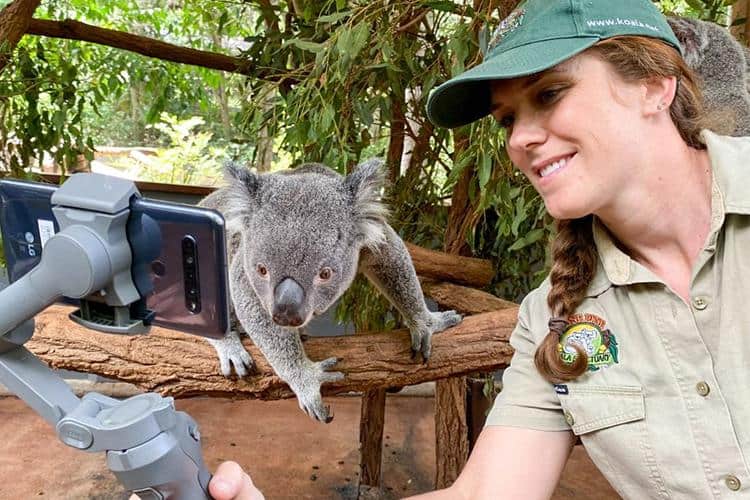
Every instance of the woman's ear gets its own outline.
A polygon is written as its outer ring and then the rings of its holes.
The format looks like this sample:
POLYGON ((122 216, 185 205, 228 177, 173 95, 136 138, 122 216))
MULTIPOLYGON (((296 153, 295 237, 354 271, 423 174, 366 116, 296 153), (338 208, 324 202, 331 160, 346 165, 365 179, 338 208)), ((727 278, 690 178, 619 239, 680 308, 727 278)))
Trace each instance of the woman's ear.
POLYGON ((651 116, 659 114, 669 109, 675 97, 677 89, 677 78, 673 76, 669 77, 655 77, 647 80, 642 83, 643 111, 645 116, 651 116))

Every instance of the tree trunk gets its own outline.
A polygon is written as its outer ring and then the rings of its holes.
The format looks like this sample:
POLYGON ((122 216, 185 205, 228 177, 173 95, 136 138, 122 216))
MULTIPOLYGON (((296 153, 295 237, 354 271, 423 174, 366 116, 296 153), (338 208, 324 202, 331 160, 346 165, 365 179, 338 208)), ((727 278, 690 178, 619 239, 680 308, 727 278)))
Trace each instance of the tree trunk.
POLYGON ((748 15, 750 15, 750 0, 740 0, 733 4, 731 8, 732 10, 731 21, 730 25, 732 34, 744 45, 747 46, 750 39, 750 23, 747 22, 748 15), (742 19, 746 20, 735 25, 735 22, 742 19))
MULTIPOLYGON (((242 380, 224 378, 219 372, 218 359, 212 347, 201 338, 153 326, 149 335, 125 336, 94 332, 67 319, 70 307, 55 304, 36 316, 36 332, 26 347, 52 367, 96 374, 134 384, 143 389, 177 397, 204 395, 240 398, 278 399, 292 397, 291 391, 274 373, 258 349, 246 337, 243 343, 256 362, 257 373, 242 380)), ((427 364, 412 360, 410 338, 407 330, 336 337, 310 337, 305 343, 305 349, 310 359, 319 360, 334 356, 342 359, 334 369, 345 373, 345 380, 324 386, 323 395, 406 386, 479 371, 490 371, 506 366, 512 354, 508 339, 516 321, 517 308, 466 317, 459 325, 433 336, 432 356, 427 364)))
POLYGON ((386 160, 388 175, 388 180, 391 185, 395 184, 399 177, 401 172, 401 162, 404 150, 406 131, 406 122, 404 98, 403 94, 398 94, 394 91, 392 94, 392 101, 391 105, 392 111, 392 115, 390 125, 390 137, 386 160))
POLYGON ((0 70, 2 70, 10 59, 13 50, 21 38, 27 30, 32 18, 34 12, 41 2, 41 0, 16 0, 4 7, 0 13, 0 51, 0 70))

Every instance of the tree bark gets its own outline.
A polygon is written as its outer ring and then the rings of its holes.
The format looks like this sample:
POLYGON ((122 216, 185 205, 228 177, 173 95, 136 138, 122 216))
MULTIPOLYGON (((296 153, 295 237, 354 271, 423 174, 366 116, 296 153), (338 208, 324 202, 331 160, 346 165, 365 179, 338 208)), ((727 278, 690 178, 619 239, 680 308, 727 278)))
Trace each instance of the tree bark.
POLYGON ((747 22, 748 15, 750 15, 750 0, 740 0, 732 5, 732 13, 730 26, 732 34, 744 45, 747 46, 750 39, 750 23, 747 22), (742 19, 746 20, 736 25, 735 22, 742 19))
MULTIPOLYGON (((201 338, 154 326, 148 336, 123 336, 94 332, 68 320, 67 315, 72 308, 55 304, 36 316, 36 332, 25 346, 52 367, 96 374, 131 383, 143 389, 177 397, 204 395, 241 398, 277 399, 293 397, 293 393, 274 373, 258 349, 246 337, 243 343, 255 360, 258 373, 241 380, 228 379, 220 375, 217 357, 212 347, 201 338)), ((468 317, 459 325, 433 336, 432 356, 427 364, 411 360, 410 338, 407 330, 359 334, 350 336, 309 338, 305 343, 305 349, 310 359, 319 360, 334 356, 342 359, 334 369, 345 373, 345 380, 324 386, 323 395, 407 386, 473 372, 494 370, 507 365, 512 354, 508 339, 517 319, 517 307, 468 317)))
POLYGON ((4 7, 0 13, 0 70, 5 67, 11 56, 11 54, 18 42, 27 30, 32 18, 34 12, 41 2, 41 0, 16 0, 4 7))
POLYGON ((447 309, 454 310, 462 314, 471 315, 495 311, 510 308, 518 308, 517 304, 497 297, 486 292, 472 288, 455 285, 451 283, 437 282, 422 279, 424 280, 420 280, 424 294, 432 299, 443 309, 447 309))
POLYGON ((406 128, 405 101, 403 93, 397 93, 392 91, 392 104, 391 102, 392 114, 390 125, 390 135, 388 148, 386 157, 387 173, 388 180, 391 185, 395 184, 399 177, 401 172, 401 162, 404 151, 406 128))
POLYGON ((26 34, 85 41, 138 53, 142 55, 169 61, 238 73, 258 77, 262 76, 244 59, 217 53, 182 47, 143 36, 102 28, 73 20, 56 21, 36 19, 31 19, 26 34))
POLYGON ((383 434, 386 398, 386 391, 382 389, 376 389, 365 392, 361 399, 360 440, 360 485, 376 487, 380 485, 383 434))
POLYGON ((406 246, 411 256, 417 274, 424 277, 478 287, 488 286, 494 276, 494 269, 491 261, 483 259, 464 257, 427 249, 407 242, 406 246))
POLYGON ((436 489, 442 489, 451 485, 456 479, 467 461, 469 451, 467 418, 466 411, 466 376, 437 380, 435 392, 435 405, 438 410, 435 415, 436 443, 436 472, 435 485, 436 489))

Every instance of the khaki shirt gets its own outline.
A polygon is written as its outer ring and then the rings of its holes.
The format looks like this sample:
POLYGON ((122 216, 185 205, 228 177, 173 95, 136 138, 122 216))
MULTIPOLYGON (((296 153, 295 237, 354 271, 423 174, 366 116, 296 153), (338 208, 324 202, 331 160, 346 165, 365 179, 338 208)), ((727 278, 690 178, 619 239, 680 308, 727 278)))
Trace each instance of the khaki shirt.
POLYGON ((686 303, 655 275, 620 251, 601 224, 594 222, 594 238, 599 257, 598 270, 566 333, 575 334, 599 365, 571 383, 554 386, 540 376, 533 363, 534 350, 548 332, 549 311, 546 300, 550 285, 548 280, 524 299, 511 341, 516 353, 503 378, 503 387, 485 425, 505 425, 551 431, 570 430, 580 438, 590 457, 620 495, 632 499, 659 498, 670 499, 750 498, 750 276, 750 138, 722 137, 706 131, 704 135, 713 169, 712 221, 709 237, 694 266, 690 288, 690 301, 686 303))

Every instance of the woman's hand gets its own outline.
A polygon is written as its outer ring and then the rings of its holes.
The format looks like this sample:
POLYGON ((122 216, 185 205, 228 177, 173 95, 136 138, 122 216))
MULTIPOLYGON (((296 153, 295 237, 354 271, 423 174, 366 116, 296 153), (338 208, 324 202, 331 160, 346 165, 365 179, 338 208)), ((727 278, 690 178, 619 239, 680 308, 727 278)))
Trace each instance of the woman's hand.
POLYGON ((235 462, 231 461, 227 461, 219 465, 214 475, 209 483, 209 494, 216 500, 264 500, 264 496, 253 484, 248 474, 235 462))

